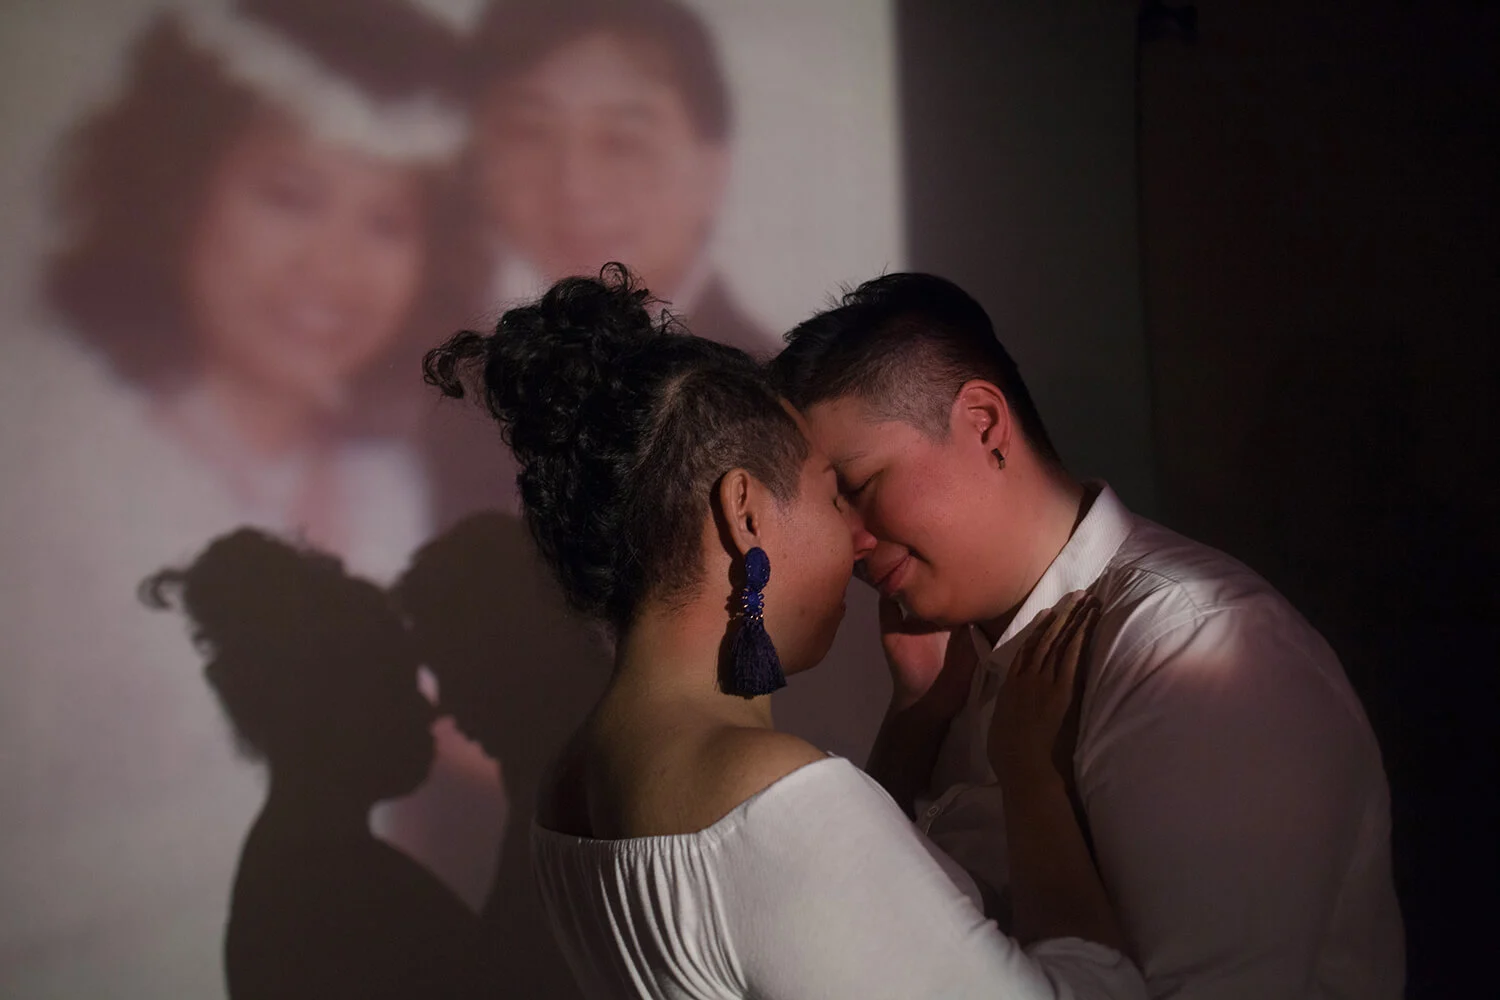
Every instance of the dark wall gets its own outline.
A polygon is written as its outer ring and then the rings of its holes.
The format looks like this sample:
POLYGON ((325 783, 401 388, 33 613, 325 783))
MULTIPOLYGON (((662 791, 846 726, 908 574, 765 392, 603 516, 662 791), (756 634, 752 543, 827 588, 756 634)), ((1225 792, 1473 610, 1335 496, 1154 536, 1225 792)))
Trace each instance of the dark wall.
POLYGON ((1196 5, 1196 39, 1159 19, 1137 49, 1121 42, 1143 6, 1129 0, 1044 4, 906 0, 898 5, 912 266, 951 275, 984 302, 1024 369, 1073 469, 1111 479, 1134 507, 1243 559, 1275 583, 1336 646, 1380 736, 1392 785, 1397 878, 1407 922, 1410 997, 1449 997, 1476 983, 1496 919, 1496 667, 1500 665, 1500 594, 1492 567, 1500 553, 1500 446, 1496 433, 1500 286, 1500 5, 1478 2, 1211 0, 1196 5))
POLYGON ((897 4, 909 254, 912 267, 951 277, 983 303, 1008 349, 1015 355, 1064 459, 1078 474, 1106 479, 1132 507, 1146 514, 1155 511, 1147 365, 1141 321, 1135 163, 1134 8, 1121 0, 1070 0, 1066 3, 977 0, 902 0, 897 4))
POLYGON ((1494 4, 1365 2, 1302 4, 1212 0, 1199 4, 1196 42, 1172 32, 1140 46, 1139 141, 1145 307, 1154 400, 1154 437, 1163 519, 1244 559, 1278 585, 1333 642, 1367 705, 1383 747, 1393 787, 1397 876, 1408 924, 1411 997, 1448 997, 1477 980, 1479 957, 1491 949, 1495 894, 1495 680, 1500 599, 1493 568, 1497 551, 1496 337, 1500 332, 1500 141, 1500 12, 1494 4))

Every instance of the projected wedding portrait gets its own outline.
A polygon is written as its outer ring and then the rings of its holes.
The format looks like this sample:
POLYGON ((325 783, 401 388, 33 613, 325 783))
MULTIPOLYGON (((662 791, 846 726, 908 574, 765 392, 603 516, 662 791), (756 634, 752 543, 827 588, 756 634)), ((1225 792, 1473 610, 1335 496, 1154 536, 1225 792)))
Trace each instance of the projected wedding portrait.
POLYGON ((489 332, 501 314, 561 279, 620 261, 691 332, 763 358, 839 285, 904 265, 893 15, 885 4, 850 0, 745 5, 728 0, 193 0, 75 0, 5 11, 4 49, 16 71, 51 53, 26 109, 7 125, 4 184, 17 211, 3 259, 5 406, 6 503, 16 531, 5 539, 4 674, 0 684, 6 820, 0 992, 8 996, 418 996, 412 984, 445 982, 443 995, 576 995, 528 875, 526 833, 540 775, 609 675, 608 643, 567 613, 521 522, 514 460, 480 406, 441 400, 422 380, 421 355, 463 327, 489 332))

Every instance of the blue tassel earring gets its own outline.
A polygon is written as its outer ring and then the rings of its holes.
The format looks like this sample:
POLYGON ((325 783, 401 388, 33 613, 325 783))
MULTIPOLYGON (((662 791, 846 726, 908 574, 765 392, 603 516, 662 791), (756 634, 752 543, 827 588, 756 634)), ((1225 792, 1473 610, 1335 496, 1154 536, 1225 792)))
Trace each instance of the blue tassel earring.
POLYGON ((767 554, 757 546, 747 552, 745 558, 745 586, 741 593, 741 612, 737 629, 731 643, 727 693, 749 697, 769 694, 785 686, 786 682, 777 653, 765 628, 763 617, 764 601, 762 592, 769 579, 770 565, 767 554))

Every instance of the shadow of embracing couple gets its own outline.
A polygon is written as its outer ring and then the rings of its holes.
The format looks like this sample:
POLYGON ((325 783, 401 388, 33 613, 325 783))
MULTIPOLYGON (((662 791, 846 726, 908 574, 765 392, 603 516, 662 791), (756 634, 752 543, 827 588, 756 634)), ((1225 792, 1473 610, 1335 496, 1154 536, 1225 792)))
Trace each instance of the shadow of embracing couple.
POLYGON ((470 516, 417 551, 406 571, 389 590, 348 574, 338 559, 245 527, 213 541, 189 566, 159 572, 143 584, 143 597, 152 606, 181 608, 205 661, 205 672, 245 753, 268 771, 267 797, 244 842, 233 889, 223 958, 233 998, 577 996, 577 989, 552 937, 528 868, 531 806, 548 763, 597 698, 609 674, 609 649, 596 632, 568 612, 518 519, 490 511, 470 516), (492 884, 478 915, 425 866, 373 834, 369 818, 376 804, 410 794, 427 780, 435 758, 434 725, 440 714, 451 714, 461 730, 501 766, 509 808, 492 884), (424 666, 436 680, 437 705, 423 694, 418 680, 424 666))

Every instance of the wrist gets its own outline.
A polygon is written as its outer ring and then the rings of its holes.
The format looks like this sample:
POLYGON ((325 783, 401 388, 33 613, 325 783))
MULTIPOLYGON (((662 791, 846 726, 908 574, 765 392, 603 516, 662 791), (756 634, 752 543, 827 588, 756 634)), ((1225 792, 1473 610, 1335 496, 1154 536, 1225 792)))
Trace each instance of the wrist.
POLYGON ((944 724, 949 723, 962 707, 963 702, 948 698, 936 697, 931 689, 923 692, 903 692, 898 689, 893 692, 886 714, 886 719, 908 719, 919 723, 944 724))
POLYGON ((1066 786, 1063 777, 1049 761, 1009 761, 1005 762, 992 762, 1000 786, 1007 799, 1014 800, 1024 799, 1029 800, 1043 799, 1053 796, 1066 796, 1066 786))
POLYGON ((905 689, 898 685, 893 688, 889 712, 894 713, 916 713, 925 717, 947 722, 960 712, 967 702, 969 689, 967 684, 955 684, 950 678, 939 677, 931 685, 919 690, 905 689))
POLYGON ((891 700, 887 709, 887 718, 921 712, 923 697, 926 692, 916 692, 893 689, 891 700))

